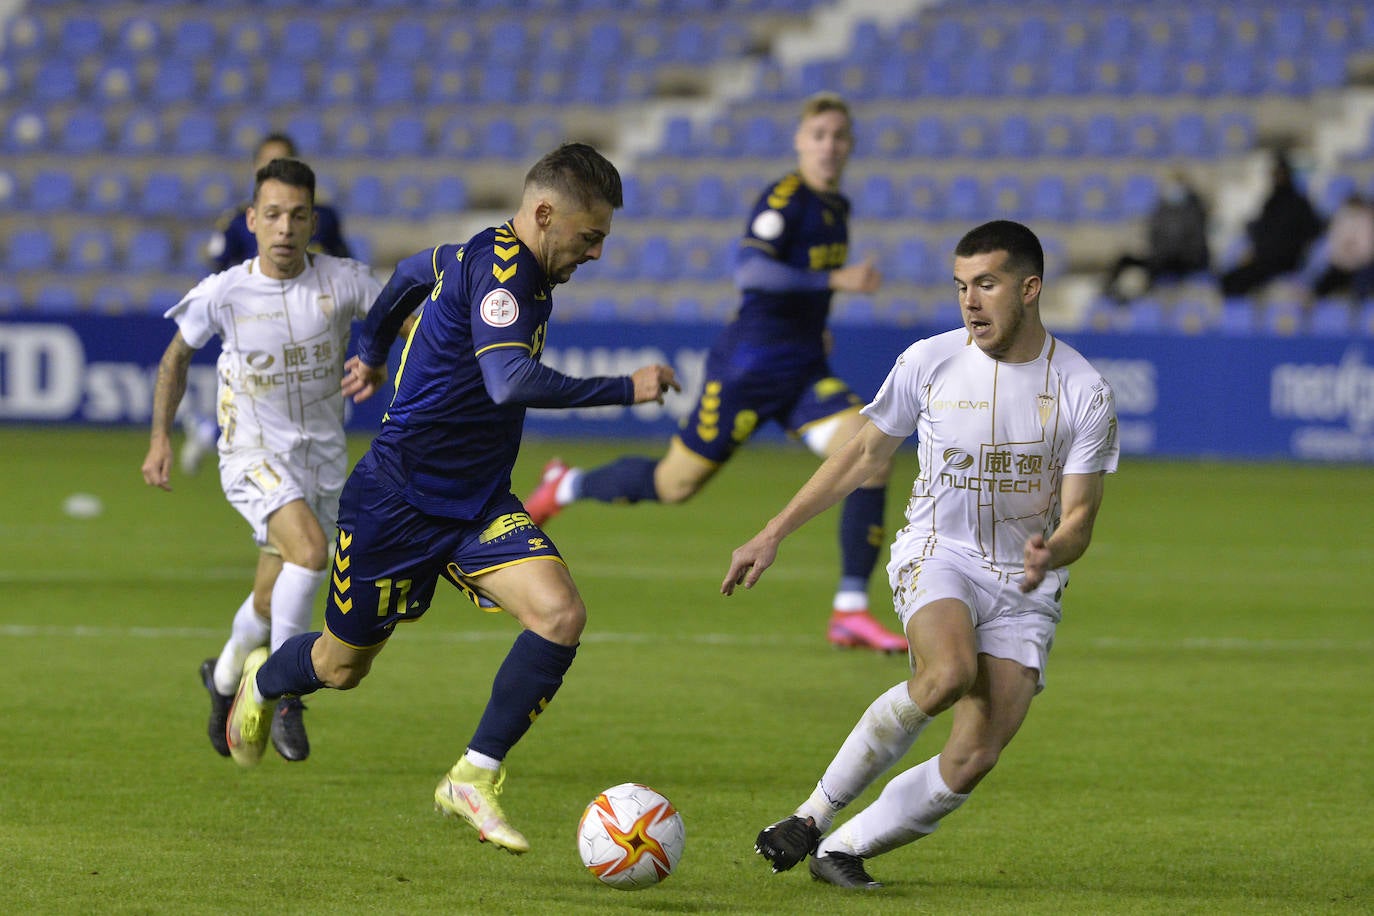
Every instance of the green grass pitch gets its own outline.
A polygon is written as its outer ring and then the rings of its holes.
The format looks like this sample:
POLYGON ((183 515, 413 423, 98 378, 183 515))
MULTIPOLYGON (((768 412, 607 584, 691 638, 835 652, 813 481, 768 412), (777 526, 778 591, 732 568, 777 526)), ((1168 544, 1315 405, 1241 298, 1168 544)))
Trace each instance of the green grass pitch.
MULTIPOLYGON (((6 428, 0 435, 0 646, 0 907, 11 913, 1007 913, 1294 913, 1374 912, 1374 477, 1369 468, 1128 461, 1108 483, 1094 547, 1075 569, 1044 692, 998 768, 934 836, 869 863, 885 890, 860 894, 814 884, 803 868, 775 877, 751 850, 756 831, 799 804, 866 703, 906 674, 906 659, 830 649, 822 638, 836 569, 833 512, 792 537, 758 589, 725 600, 716 593, 730 556, 809 474, 814 462, 798 447, 760 445, 745 451, 699 498, 682 507, 578 505, 550 525, 591 610, 584 643, 561 694, 510 757, 505 808, 534 846, 520 859, 477 843, 471 831, 432 812, 433 784, 464 748, 516 625, 507 616, 482 614, 444 586, 425 620, 400 630, 360 689, 308 699, 312 758, 288 765, 272 752, 252 771, 215 756, 203 734, 207 705, 196 667, 221 647, 233 611, 248 591, 254 554, 246 527, 223 501, 213 469, 165 494, 142 485, 143 431, 6 428), (596 791, 622 781, 646 781, 673 799, 687 824, 687 849, 676 874, 661 886, 630 894, 600 886, 578 863, 573 829, 596 791), (99 496, 105 511, 90 520, 64 516, 63 498, 78 491, 99 496)), ((554 453, 582 463, 608 459, 625 446, 527 440, 516 490, 524 490, 554 453)), ((897 523, 915 452, 900 453, 888 524, 897 523)), ((902 765, 933 755, 944 733, 937 722, 902 765)), ((879 612, 891 608, 883 584, 874 582, 879 612)))

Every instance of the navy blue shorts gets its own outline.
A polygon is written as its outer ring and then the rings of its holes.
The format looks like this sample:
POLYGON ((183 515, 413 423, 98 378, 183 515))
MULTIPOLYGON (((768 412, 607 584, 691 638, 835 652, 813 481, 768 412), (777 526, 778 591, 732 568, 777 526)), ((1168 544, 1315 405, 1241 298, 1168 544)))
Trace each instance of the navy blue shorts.
POLYGON ((478 593, 467 579, 501 568, 533 560, 564 561, 551 540, 532 522, 518 498, 509 493, 493 499, 480 520, 457 520, 428 515, 414 508, 367 473, 354 470, 341 494, 335 557, 325 613, 325 627, 335 637, 354 648, 367 648, 384 643, 398 623, 418 620, 430 606, 439 577, 447 579, 484 610, 500 610, 491 601, 478 593))
POLYGON ((694 453, 716 464, 724 464, 737 448, 745 443, 760 425, 770 421, 779 423, 789 435, 797 437, 809 426, 846 411, 862 407, 865 402, 842 380, 831 375, 827 361, 817 360, 801 366, 771 366, 761 359, 742 365, 736 357, 720 355, 713 351, 707 360, 703 390, 693 411, 683 419, 678 435, 683 444, 694 453))

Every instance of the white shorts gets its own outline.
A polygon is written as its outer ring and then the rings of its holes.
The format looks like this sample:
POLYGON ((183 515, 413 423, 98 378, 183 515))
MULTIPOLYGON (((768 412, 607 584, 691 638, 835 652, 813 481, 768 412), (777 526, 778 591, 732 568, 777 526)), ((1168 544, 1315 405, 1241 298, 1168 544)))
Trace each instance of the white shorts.
POLYGON ((255 542, 261 547, 266 547, 268 518, 277 510, 296 499, 303 499, 317 518, 328 540, 332 539, 337 520, 340 495, 343 483, 342 475, 332 466, 309 468, 291 465, 282 460, 280 456, 263 450, 238 450, 224 457, 220 464, 221 484, 227 500, 245 519, 252 529, 255 542))
POLYGON ((924 606, 938 599, 956 599, 968 607, 979 653, 1011 660, 1038 672, 1037 692, 1045 687, 1045 666, 1061 613, 1061 597, 1067 574, 1065 570, 1052 570, 1038 589, 1026 595, 1019 590, 1020 577, 992 571, 982 559, 939 548, 932 556, 919 558, 890 573, 895 610, 903 626, 924 606))

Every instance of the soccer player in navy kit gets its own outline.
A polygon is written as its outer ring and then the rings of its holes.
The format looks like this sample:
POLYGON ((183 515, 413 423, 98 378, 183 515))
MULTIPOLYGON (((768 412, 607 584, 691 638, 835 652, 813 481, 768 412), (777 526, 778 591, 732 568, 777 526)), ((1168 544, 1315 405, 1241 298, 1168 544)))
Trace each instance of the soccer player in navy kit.
POLYGON ((622 205, 621 180, 612 164, 586 144, 567 144, 543 157, 527 174, 521 205, 511 222, 482 231, 462 246, 443 246, 406 259, 378 299, 360 333, 358 355, 348 361, 342 390, 359 401, 373 394, 386 378, 385 357, 405 316, 424 303, 404 349, 394 395, 373 445, 351 473, 341 497, 335 561, 323 632, 294 636, 273 653, 250 656, 230 715, 228 738, 235 760, 251 766, 261 755, 274 697, 357 686, 398 623, 417 619, 429 607, 438 578, 448 579, 482 606, 503 608, 524 626, 495 676, 489 703, 462 758, 437 785, 436 806, 473 824, 480 838, 517 854, 529 850, 527 839, 509 824, 496 798, 505 777, 501 761, 552 699, 574 658, 587 612, 556 546, 531 520, 509 488, 527 407, 619 406, 659 400, 678 383, 671 367, 647 364, 630 376, 576 379, 540 365, 555 285, 568 281, 578 265, 600 256, 614 209, 622 205))
MULTIPOLYGON (((865 402, 829 370, 827 320, 834 291, 873 293, 882 282, 879 273, 869 261, 847 266, 849 202, 838 190, 853 145, 852 120, 845 101, 833 93, 819 93, 805 101, 794 140, 799 168, 770 186, 758 199, 740 245, 735 280, 743 295, 738 316, 715 342, 708 358, 704 390, 661 460, 631 455, 591 470, 569 468, 556 458, 546 465, 540 486, 524 501, 533 520, 543 525, 565 505, 581 498, 623 504, 648 500, 677 504, 695 495, 765 421, 777 422, 822 458, 836 452, 863 424, 858 412, 865 402)), ((889 465, 884 466, 845 500, 840 523, 841 574, 827 636, 832 643, 891 652, 906 652, 906 638, 886 629, 868 613, 868 582, 884 544, 883 515, 889 465)))

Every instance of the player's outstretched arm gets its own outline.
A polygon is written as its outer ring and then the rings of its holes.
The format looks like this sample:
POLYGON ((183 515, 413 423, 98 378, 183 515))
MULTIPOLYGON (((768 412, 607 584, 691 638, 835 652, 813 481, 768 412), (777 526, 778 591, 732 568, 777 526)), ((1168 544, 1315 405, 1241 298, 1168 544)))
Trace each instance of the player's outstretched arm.
POLYGON ((1048 539, 1041 534, 1034 535, 1026 541, 1024 553, 1024 569, 1020 590, 1025 594, 1040 586, 1049 571, 1071 564, 1085 553, 1090 543, 1095 520, 1103 498, 1105 473, 1069 474, 1063 478, 1061 520, 1059 526, 1048 539))
POLYGON ((665 365, 656 364, 643 366, 631 375, 634 388, 634 404, 652 401, 662 404, 666 393, 670 390, 681 392, 681 387, 672 368, 665 365))
POLYGON ((832 290, 857 293, 874 293, 882 286, 882 276, 871 256, 859 263, 832 270, 829 275, 828 285, 832 290))
POLYGON ((886 466, 904 439, 886 435, 869 421, 843 446, 826 460, 775 517, 752 539, 733 553, 731 565, 721 588, 722 595, 730 596, 737 585, 750 589, 774 561, 778 547, 784 538, 814 517, 837 503, 868 479, 886 466))
POLYGON ((373 367, 363 362, 356 354, 345 362, 345 373, 341 383, 341 390, 344 398, 350 398, 356 403, 363 403, 385 384, 388 374, 386 366, 373 367))
POLYGON ((170 437, 177 410, 186 390, 190 363, 194 350, 177 331, 160 361, 155 387, 149 450, 140 469, 146 484, 170 491, 170 473, 173 455, 170 437))

